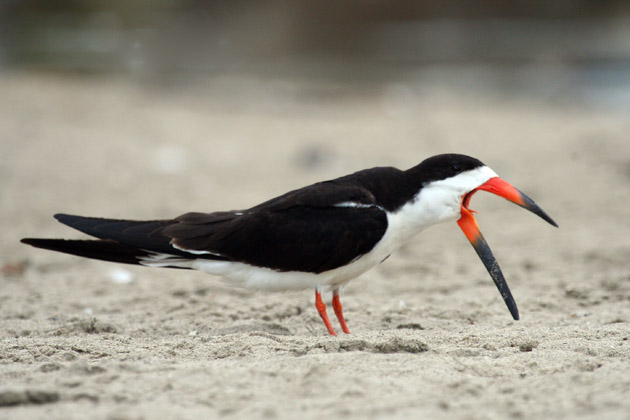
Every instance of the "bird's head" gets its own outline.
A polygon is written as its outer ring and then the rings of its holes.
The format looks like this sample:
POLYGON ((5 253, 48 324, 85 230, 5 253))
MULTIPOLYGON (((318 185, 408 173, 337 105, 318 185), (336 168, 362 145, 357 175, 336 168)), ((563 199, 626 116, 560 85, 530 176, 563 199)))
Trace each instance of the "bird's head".
POLYGON ((486 191, 504 198, 532 212, 554 226, 558 226, 533 200, 497 175, 494 171, 477 159, 468 156, 455 154, 447 154, 432 157, 424 161, 417 167, 410 169, 423 176, 423 190, 429 190, 433 196, 438 197, 444 201, 443 209, 448 209, 447 213, 455 214, 458 219, 457 223, 474 248, 490 274, 515 320, 519 318, 517 307, 499 266, 482 234, 474 217, 474 211, 469 208, 471 198, 478 191, 486 191))

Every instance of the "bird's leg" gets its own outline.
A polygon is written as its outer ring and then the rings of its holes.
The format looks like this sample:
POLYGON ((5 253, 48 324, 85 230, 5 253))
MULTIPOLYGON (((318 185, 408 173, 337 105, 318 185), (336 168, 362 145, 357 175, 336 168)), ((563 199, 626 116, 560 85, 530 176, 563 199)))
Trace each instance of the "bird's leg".
POLYGON ((322 301, 321 294, 318 288, 315 291, 316 300, 315 298, 315 305, 328 331, 331 335, 336 336, 336 334, 331 324, 326 311, 326 304, 322 301))
POLYGON ((350 333, 344 317, 343 315, 342 308, 339 295, 339 289, 335 289, 333 292, 332 306, 339 322, 344 333, 348 334, 350 333))

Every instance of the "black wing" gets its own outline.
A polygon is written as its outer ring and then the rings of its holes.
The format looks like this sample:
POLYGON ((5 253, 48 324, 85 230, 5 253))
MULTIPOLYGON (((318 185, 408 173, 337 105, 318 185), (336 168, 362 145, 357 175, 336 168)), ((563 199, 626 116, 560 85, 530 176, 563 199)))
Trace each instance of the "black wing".
POLYGON ((177 222, 166 227, 161 233, 171 238, 171 243, 179 249, 194 253, 201 257, 208 255, 281 271, 301 271, 318 273, 339 267, 370 251, 383 236, 387 228, 387 216, 384 210, 376 204, 373 195, 364 188, 337 184, 333 182, 325 182, 291 192, 241 212, 214 213, 208 214, 190 213, 177 218, 177 222))
POLYGON ((164 253, 172 254, 174 250, 170 244, 170 240, 160 232, 166 227, 174 223, 173 220, 139 221, 127 220, 121 220, 79 216, 63 214, 56 214, 54 217, 60 222, 75 229, 94 237, 104 240, 114 241, 129 247, 164 253))
POLYGON ((370 251, 383 236, 387 228, 387 216, 369 191, 361 187, 344 185, 331 180, 293 191, 242 212, 188 213, 173 220, 143 221, 119 220, 56 214, 55 219, 82 232, 100 239, 99 241, 73 241, 26 238, 22 242, 38 247, 90 258, 126 263, 140 263, 154 252, 190 259, 194 258, 235 261, 282 271, 301 271, 318 273, 339 267, 370 251))

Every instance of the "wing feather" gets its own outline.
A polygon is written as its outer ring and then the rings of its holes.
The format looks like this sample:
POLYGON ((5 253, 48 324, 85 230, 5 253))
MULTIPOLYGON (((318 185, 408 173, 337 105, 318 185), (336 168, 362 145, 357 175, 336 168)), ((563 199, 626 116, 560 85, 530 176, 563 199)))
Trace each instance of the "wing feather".
POLYGON ((59 214, 54 216, 61 222, 96 238, 121 244, 120 250, 137 249, 143 258, 147 252, 190 258, 236 261, 280 271, 302 271, 318 273, 340 267, 367 253, 376 245, 387 229, 387 215, 368 190, 359 186, 333 181, 327 181, 288 193, 246 210, 209 213, 187 213, 173 220, 139 221, 106 219, 59 214))
POLYGON ((161 233, 171 238, 171 243, 179 249, 193 253, 207 252, 232 260, 282 271, 304 271, 318 273, 339 267, 370 251, 384 234, 387 228, 387 216, 384 210, 377 205, 371 193, 363 188, 326 182, 315 185, 307 189, 296 190, 245 211, 216 213, 187 215, 177 218, 177 222, 164 228, 161 233), (357 203, 356 207, 347 203, 357 203))

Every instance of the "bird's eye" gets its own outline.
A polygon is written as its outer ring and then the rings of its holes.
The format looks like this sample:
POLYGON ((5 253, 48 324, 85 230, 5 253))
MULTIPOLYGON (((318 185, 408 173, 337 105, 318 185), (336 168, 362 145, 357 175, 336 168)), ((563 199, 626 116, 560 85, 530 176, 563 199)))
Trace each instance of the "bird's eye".
POLYGON ((458 173, 462 171, 462 167, 461 165, 457 163, 453 163, 452 165, 451 163, 451 169, 454 173, 458 173))

